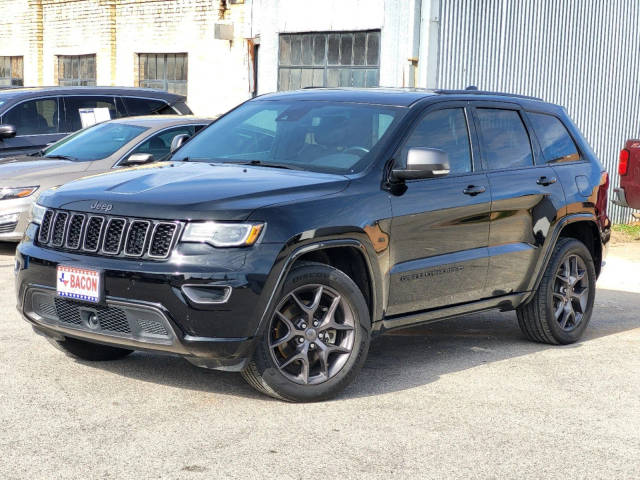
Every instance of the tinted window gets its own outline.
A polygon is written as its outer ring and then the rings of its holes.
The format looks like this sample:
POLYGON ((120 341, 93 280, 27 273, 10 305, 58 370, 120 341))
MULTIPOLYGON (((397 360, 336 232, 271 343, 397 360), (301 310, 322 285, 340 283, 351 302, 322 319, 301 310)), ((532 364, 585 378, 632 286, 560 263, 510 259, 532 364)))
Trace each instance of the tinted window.
POLYGON ((47 149, 44 153, 44 157, 64 156, 76 161, 87 161, 103 159, 111 155, 146 130, 146 127, 116 123, 106 122, 85 129, 63 139, 47 149))
POLYGON ((175 112, 168 106, 166 102, 159 100, 123 97, 127 109, 128 115, 132 116, 158 114, 175 114, 175 112))
POLYGON ((428 114, 422 119, 412 133, 403 148, 401 156, 402 160, 406 165, 406 156, 409 148, 416 147, 438 149, 447 153, 449 160, 451 173, 462 173, 471 171, 471 157, 468 130, 464 110, 460 108, 439 110, 428 114))
POLYGON ((110 96, 80 96, 76 97, 64 97, 66 117, 65 131, 72 132, 81 129, 82 125, 79 110, 89 108, 109 108, 110 119, 118 118, 121 116, 117 110, 114 97, 110 96))
POLYGON ((533 162, 532 152, 529 137, 521 118, 518 112, 513 110, 489 109, 476 109, 483 156, 488 163, 489 169, 501 169, 531 166, 533 162))
POLYGON ((265 164, 281 164, 292 168, 341 173, 351 173, 365 168, 374 157, 370 152, 393 124, 405 113, 406 109, 374 105, 354 104, 344 102, 284 101, 254 101, 246 103, 219 119, 179 150, 177 159, 188 157, 190 161, 237 162, 259 161, 265 164))
POLYGON ((143 142, 140 146, 135 149, 132 153, 151 153, 156 161, 161 159, 170 153, 171 142, 176 135, 186 134, 192 137, 195 133, 195 126, 182 126, 161 132, 152 136, 143 142))
POLYGON ((49 134, 58 132, 58 99, 54 98, 26 101, 15 106, 3 116, 3 123, 14 125, 18 136, 26 135, 49 134))
POLYGON ((580 155, 574 142, 567 130, 560 120, 555 117, 548 115, 528 112, 527 114, 530 119, 539 142, 546 162, 571 161, 575 161, 580 159, 580 155))

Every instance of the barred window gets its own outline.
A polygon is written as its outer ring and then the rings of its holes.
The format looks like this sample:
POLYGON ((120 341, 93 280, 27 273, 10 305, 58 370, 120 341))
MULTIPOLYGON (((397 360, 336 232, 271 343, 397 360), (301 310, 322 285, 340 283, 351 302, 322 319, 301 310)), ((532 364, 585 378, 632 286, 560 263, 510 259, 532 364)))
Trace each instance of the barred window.
POLYGON ((278 90, 290 90, 312 86, 323 87, 374 87, 379 85, 380 53, 380 30, 370 31, 318 33, 281 34, 279 45, 279 67, 278 90))
POLYGON ((24 86, 24 75, 23 56, 0 56, 0 86, 24 86))
POLYGON ((138 86, 152 88, 161 89, 173 93, 187 96, 188 60, 188 56, 186 53, 164 54, 148 54, 138 54, 139 66, 138 86))
POLYGON ((67 56, 58 56, 58 85, 63 86, 96 86, 96 54, 89 55, 67 56))

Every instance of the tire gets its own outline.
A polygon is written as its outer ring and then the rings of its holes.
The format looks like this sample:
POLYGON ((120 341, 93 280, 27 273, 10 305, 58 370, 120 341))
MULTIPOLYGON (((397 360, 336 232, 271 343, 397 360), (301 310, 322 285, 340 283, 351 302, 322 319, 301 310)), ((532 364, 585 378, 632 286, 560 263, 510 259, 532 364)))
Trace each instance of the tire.
POLYGON ((306 262, 294 266, 285 281, 282 291, 267 319, 267 323, 251 360, 242 373, 245 380, 258 391, 278 399, 294 402, 310 402, 326 400, 334 396, 351 383, 364 363, 369 349, 371 320, 366 302, 358 286, 343 272, 325 264, 306 262))
POLYGON ((561 238, 557 244, 539 285, 533 297, 527 304, 517 308, 517 316, 520 329, 529 340, 549 344, 570 344, 576 342, 583 334, 591 318, 595 296, 596 271, 591 253, 583 243, 573 238, 561 238))
POLYGON ((47 340, 55 347, 71 357, 87 361, 108 361, 117 360, 125 357, 134 351, 95 343, 88 342, 68 337, 63 340, 56 340, 47 336, 47 340))

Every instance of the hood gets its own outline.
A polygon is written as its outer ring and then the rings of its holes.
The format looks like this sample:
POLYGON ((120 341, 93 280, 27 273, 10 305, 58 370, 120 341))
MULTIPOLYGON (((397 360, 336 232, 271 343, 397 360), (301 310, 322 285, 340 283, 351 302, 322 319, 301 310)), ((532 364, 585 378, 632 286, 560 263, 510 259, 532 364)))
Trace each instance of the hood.
POLYGON ((78 177, 71 174, 82 175, 89 167, 91 162, 75 162, 66 160, 44 159, 40 157, 14 157, 9 159, 2 159, 7 161, 0 162, 0 187, 16 187, 36 185, 49 186, 58 185, 78 177))
POLYGON ((332 194, 344 189, 349 181, 348 176, 255 166, 213 164, 198 162, 161 162, 83 178, 66 184, 58 189, 44 193, 38 203, 49 207, 90 212, 108 211, 110 215, 117 215, 164 219, 180 219, 245 220, 256 208, 332 194))

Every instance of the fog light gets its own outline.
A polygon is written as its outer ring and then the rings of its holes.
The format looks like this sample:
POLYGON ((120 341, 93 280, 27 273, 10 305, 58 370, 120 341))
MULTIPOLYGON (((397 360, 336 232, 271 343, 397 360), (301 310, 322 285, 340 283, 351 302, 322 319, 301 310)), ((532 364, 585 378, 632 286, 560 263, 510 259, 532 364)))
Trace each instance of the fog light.
POLYGON ((17 223, 19 219, 20 215, 20 213, 12 213, 10 214, 0 215, 0 225, 6 224, 17 223))

